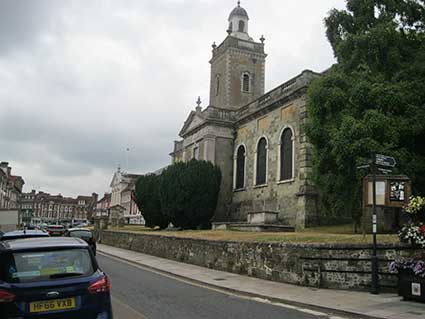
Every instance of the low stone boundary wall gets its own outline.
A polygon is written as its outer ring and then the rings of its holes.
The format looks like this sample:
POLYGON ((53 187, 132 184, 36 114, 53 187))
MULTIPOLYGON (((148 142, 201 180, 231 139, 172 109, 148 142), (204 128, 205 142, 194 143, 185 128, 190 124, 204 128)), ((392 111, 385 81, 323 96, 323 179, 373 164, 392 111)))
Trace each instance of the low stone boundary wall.
MULTIPOLYGON (((321 244, 292 244, 220 241, 215 241, 173 237, 125 232, 102 231, 102 243, 108 245, 209 268, 246 275, 269 280, 293 284, 323 288, 363 290, 369 289, 371 281, 371 264, 370 259, 372 251, 371 246, 365 245, 321 244)), ((396 258, 423 254, 423 249, 416 249, 400 244, 379 246, 378 250, 380 265, 379 275, 381 289, 388 291, 394 291, 397 285, 397 276, 388 272, 388 264, 396 258)))

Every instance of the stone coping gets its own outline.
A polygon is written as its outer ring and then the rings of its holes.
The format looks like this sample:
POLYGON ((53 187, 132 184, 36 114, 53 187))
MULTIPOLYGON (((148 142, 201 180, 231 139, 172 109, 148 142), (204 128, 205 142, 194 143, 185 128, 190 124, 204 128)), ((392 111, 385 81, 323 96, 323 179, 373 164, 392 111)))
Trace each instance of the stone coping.
MULTIPOLYGON (((328 249, 332 250, 333 249, 337 250, 341 249, 346 250, 371 249, 373 248, 373 244, 357 244, 335 243, 284 243, 274 242, 252 241, 221 240, 186 237, 181 237, 170 235, 165 235, 161 234, 155 235, 147 232, 143 233, 138 231, 114 230, 103 230, 103 232, 111 232, 126 233, 130 235, 134 235, 154 237, 178 240, 188 240, 218 244, 252 244, 268 246, 273 246, 291 248, 306 248, 324 250, 328 249)), ((402 243, 386 244, 379 244, 378 242, 377 250, 386 250, 390 249, 399 250, 418 250, 418 248, 413 247, 409 244, 402 243)))

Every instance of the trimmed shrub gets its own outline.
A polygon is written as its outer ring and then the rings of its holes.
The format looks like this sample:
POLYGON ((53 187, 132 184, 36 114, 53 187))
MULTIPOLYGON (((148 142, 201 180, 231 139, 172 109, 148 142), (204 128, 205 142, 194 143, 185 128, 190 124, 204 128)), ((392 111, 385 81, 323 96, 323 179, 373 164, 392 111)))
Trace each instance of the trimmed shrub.
POLYGON ((203 228, 210 223, 216 209, 221 180, 221 173, 219 168, 211 163, 206 161, 191 160, 185 163, 181 162, 171 165, 162 173, 160 185, 160 194, 162 211, 167 218, 172 222, 174 226, 186 229, 192 229, 203 228))
POLYGON ((159 189, 160 183, 160 176, 158 176, 153 174, 144 175, 139 177, 136 183, 135 196, 135 200, 138 207, 146 222, 146 226, 152 228, 157 226, 162 229, 167 227, 169 223, 169 219, 162 213, 161 208, 160 193, 159 189))

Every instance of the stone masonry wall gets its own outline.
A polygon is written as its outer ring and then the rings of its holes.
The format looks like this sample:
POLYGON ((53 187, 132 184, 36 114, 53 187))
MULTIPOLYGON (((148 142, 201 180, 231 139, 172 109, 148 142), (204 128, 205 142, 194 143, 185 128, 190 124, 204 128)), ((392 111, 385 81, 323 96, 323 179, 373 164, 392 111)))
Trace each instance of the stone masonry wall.
MULTIPOLYGON (((300 244, 273 244, 249 242, 216 241, 200 240, 126 232, 103 231, 101 237, 104 244, 200 266, 235 273, 247 275, 263 279, 293 284, 324 288, 359 290, 366 290, 370 288, 371 272, 370 258, 371 254, 371 247, 362 245, 300 244)), ((378 251, 380 262, 380 285, 383 290, 395 290, 397 283, 397 276, 388 272, 388 266, 391 261, 399 257, 409 257, 415 254, 423 253, 423 250, 415 250, 410 247, 399 245, 380 246, 378 251)))
POLYGON ((308 215, 315 214, 315 207, 307 204, 305 196, 300 194, 305 191, 306 179, 306 166, 304 162, 306 144, 302 137, 301 130, 300 111, 305 105, 305 96, 301 96, 262 117, 254 119, 238 128, 235 143, 235 151, 242 144, 246 149, 246 169, 245 188, 234 192, 233 201, 235 211, 232 220, 245 221, 248 212, 262 210, 279 212, 279 219, 281 223, 301 228, 308 226, 308 215), (294 139, 294 176, 292 180, 283 182, 279 181, 280 147, 280 137, 284 128, 289 128, 293 129, 294 139), (257 144, 260 137, 266 137, 268 142, 267 180, 266 185, 255 186, 255 161, 257 144))

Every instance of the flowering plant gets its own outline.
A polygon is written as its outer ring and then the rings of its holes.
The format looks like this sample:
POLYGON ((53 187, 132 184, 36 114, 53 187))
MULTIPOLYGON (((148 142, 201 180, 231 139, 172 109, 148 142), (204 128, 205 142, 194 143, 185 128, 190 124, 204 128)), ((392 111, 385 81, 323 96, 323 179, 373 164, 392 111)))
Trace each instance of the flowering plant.
POLYGON ((412 244, 416 244, 422 246, 420 247, 425 248, 425 225, 421 224, 417 225, 413 224, 407 224, 409 225, 404 225, 399 233, 399 237, 401 242, 411 242, 412 244))
POLYGON ((425 197, 415 196, 411 196, 410 198, 409 196, 409 201, 408 206, 404 207, 404 211, 410 215, 412 217, 420 217, 419 215, 424 212, 425 208, 425 197))
POLYGON ((407 260, 397 260, 391 263, 389 267, 389 271, 392 273, 396 273, 400 271, 401 270, 411 270, 415 275, 420 277, 425 278, 425 261, 423 260, 418 260, 411 259, 407 260))

